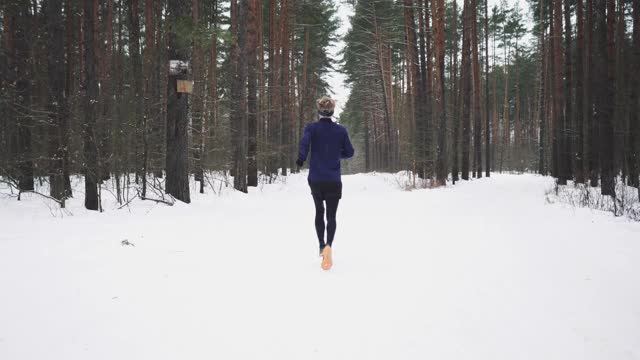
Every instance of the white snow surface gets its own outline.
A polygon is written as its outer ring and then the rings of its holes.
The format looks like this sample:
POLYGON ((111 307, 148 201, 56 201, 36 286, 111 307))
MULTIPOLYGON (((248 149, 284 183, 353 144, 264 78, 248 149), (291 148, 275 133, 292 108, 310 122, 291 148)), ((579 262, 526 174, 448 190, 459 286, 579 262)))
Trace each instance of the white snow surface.
POLYGON ((105 213, 83 211, 81 193, 67 205, 74 216, 62 215, 38 195, 27 195, 19 202, 9 197, 0 197, 0 360, 173 359, 467 359, 472 360, 527 359, 640 359, 640 224, 604 213, 545 203, 545 191, 554 185, 552 179, 529 175, 502 175, 432 190, 402 191, 402 175, 363 174, 344 177, 344 194, 338 212, 338 230, 334 246, 334 269, 322 272, 315 235, 313 205, 304 174, 298 174, 281 183, 253 189, 249 193, 193 194, 193 204, 164 205, 138 201, 119 211, 112 200, 105 199, 105 213), (122 246, 125 239, 136 246, 122 246))

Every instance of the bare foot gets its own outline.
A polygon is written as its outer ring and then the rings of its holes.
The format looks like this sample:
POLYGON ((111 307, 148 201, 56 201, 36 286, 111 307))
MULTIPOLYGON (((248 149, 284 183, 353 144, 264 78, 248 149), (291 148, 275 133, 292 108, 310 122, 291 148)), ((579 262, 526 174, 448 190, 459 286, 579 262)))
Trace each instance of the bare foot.
POLYGON ((321 268, 326 271, 330 270, 333 264, 332 259, 332 251, 330 246, 326 246, 323 250, 322 253, 323 261, 322 259, 321 268))

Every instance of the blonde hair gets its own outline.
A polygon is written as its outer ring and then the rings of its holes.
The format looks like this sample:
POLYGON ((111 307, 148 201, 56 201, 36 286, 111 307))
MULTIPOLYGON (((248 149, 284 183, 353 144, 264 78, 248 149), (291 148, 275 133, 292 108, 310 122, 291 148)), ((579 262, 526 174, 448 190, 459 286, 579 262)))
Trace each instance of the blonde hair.
POLYGON ((327 96, 324 96, 319 99, 316 102, 317 107, 318 111, 326 111, 330 112, 334 111, 335 107, 335 101, 327 96))

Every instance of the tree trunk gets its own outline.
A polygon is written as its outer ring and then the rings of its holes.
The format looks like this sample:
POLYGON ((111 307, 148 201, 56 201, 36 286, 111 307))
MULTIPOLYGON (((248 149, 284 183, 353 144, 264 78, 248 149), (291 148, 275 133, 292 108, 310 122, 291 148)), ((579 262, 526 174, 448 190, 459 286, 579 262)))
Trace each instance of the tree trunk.
POLYGON ((565 104, 564 100, 563 73, 562 30, 562 0, 553 0, 554 7, 553 12, 553 23, 552 38, 554 58, 553 66, 554 74, 554 124, 555 148, 554 157, 556 161, 554 168, 558 169, 556 175, 559 185, 566 185, 567 181, 566 154, 564 154, 566 135, 564 108, 565 104))
POLYGON ((364 123, 364 136, 365 158, 365 172, 367 173, 371 171, 371 167, 370 134, 370 127, 369 123, 370 123, 368 108, 366 105, 363 113, 364 123))
POLYGON ((430 25, 430 2, 435 0, 425 0, 425 6, 424 11, 425 19, 426 41, 426 82, 423 93, 424 97, 424 136, 425 178, 433 178, 435 171, 435 160, 433 154, 433 135, 435 124, 433 113, 433 59, 433 49, 431 36, 432 32, 430 25))
POLYGON ((123 70, 122 72, 124 54, 123 27, 124 12, 125 7, 122 2, 118 2, 118 11, 117 9, 118 19, 117 50, 114 53, 115 60, 114 63, 114 101, 116 107, 113 127, 114 139, 114 165, 113 169, 115 174, 116 194, 117 200, 119 204, 123 204, 126 195, 123 187, 121 183, 121 176, 125 171, 126 158, 123 153, 124 144, 125 140, 123 136, 118 135, 123 134, 124 122, 124 114, 123 98, 125 97, 124 88, 123 70))
POLYGON ((445 9, 444 0, 434 0, 435 5, 433 9, 434 17, 433 23, 436 66, 436 111, 433 112, 440 117, 440 124, 438 134, 438 157, 436 173, 438 185, 446 185, 448 174, 446 162, 447 157, 446 146, 447 120, 445 98, 445 66, 444 25, 445 9))
MULTIPOLYGON (((267 118, 266 114, 268 109, 268 101, 265 72, 265 33, 266 27, 264 23, 264 11, 267 7, 263 6, 263 0, 258 0, 258 16, 257 20, 258 24, 258 57, 259 61, 258 68, 258 90, 258 99, 259 97, 258 106, 257 149, 256 153, 264 155, 267 154, 266 122, 267 118)), ((257 157, 256 163, 258 168, 262 170, 263 173, 267 173, 265 165, 265 156, 261 158, 257 157)))
POLYGON ((280 17, 281 25, 280 33, 282 37, 282 59, 281 66, 280 91, 281 95, 280 100, 281 109, 280 146, 280 166, 283 176, 287 175, 290 154, 288 143, 290 140, 290 123, 289 100, 290 72, 289 61, 290 63, 290 21, 289 0, 283 0, 281 6, 282 16, 280 17))
MULTIPOLYGON (((420 82, 418 79, 420 75, 418 55, 416 47, 416 39, 415 24, 412 0, 404 0, 404 13, 407 56, 408 85, 411 93, 410 98, 411 116, 415 124, 413 140, 414 150, 414 169, 421 177, 423 173, 421 166, 423 159, 423 147, 421 146, 423 137, 423 123, 420 119, 419 101, 421 101, 420 86, 420 82)), ((375 121, 373 121, 374 129, 374 140, 375 138, 375 121)))
POLYGON ((521 162, 521 147, 522 143, 521 139, 522 135, 521 128, 521 109, 520 82, 517 58, 518 60, 518 45, 516 41, 515 64, 515 74, 516 78, 514 82, 516 86, 515 109, 514 118, 514 144, 512 152, 513 154, 511 163, 511 167, 517 171, 522 171, 521 162))
POLYGON ((165 12, 164 1, 153 1, 153 8, 148 11, 149 15, 154 17, 155 23, 153 27, 156 29, 155 38, 155 46, 153 49, 153 66, 150 70, 152 73, 152 89, 151 104, 154 108, 150 119, 151 123, 147 132, 148 153, 147 160, 147 173, 151 169, 155 178, 164 178, 163 170, 166 166, 166 127, 167 105, 167 87, 169 68, 167 55, 169 19, 162 14, 165 12), (155 17, 153 14, 155 10, 155 17))
POLYGON ((143 71, 140 53, 140 36, 139 11, 139 0, 129 0, 128 5, 128 14, 130 37, 129 51, 133 73, 133 98, 130 100, 133 102, 135 127, 135 152, 136 178, 142 181, 144 192, 146 197, 146 177, 144 159, 145 150, 144 145, 145 124, 143 104, 143 85, 142 81, 143 71))
POLYGON ((575 95, 576 101, 576 121, 575 156, 576 161, 574 170, 576 183, 585 183, 584 152, 584 127, 585 121, 584 117, 589 109, 585 107, 587 97, 584 84, 589 80, 585 73, 584 62, 585 35, 584 22, 584 7, 583 0, 577 0, 576 7, 577 37, 576 35, 576 65, 575 69, 576 79, 576 91, 575 95))
POLYGON ((199 34, 201 25, 200 22, 201 14, 200 7, 201 1, 197 0, 192 0, 192 16, 194 29, 192 62, 191 63, 193 74, 191 77, 193 80, 193 93, 190 97, 191 119, 191 149, 193 156, 193 169, 194 179, 200 183, 199 189, 200 193, 204 193, 204 167, 202 162, 204 133, 203 134, 205 91, 205 77, 204 54, 199 34))
MULTIPOLYGON (((147 174, 149 165, 149 150, 147 125, 150 121, 153 125, 160 120, 159 112, 156 111, 158 99, 156 98, 154 89, 157 87, 154 71, 157 67, 155 63, 156 55, 156 24, 154 12, 153 0, 144 0, 145 37, 144 60, 144 109, 143 132, 142 137, 143 143, 142 166, 142 173, 147 174)), ((146 197, 147 184, 145 175, 143 179, 142 197, 146 197)))
POLYGON ((503 110, 502 145, 500 151, 500 162, 499 169, 502 173, 504 164, 505 152, 508 157, 511 150, 511 126, 510 115, 509 92, 510 68, 510 47, 505 44, 505 56, 506 62, 505 67, 505 72, 503 110))
POLYGON ((74 66, 74 59, 76 55, 73 43, 77 18, 76 13, 78 12, 77 5, 74 0, 66 0, 64 9, 66 18, 65 30, 66 42, 65 94, 66 96, 65 113, 62 120, 63 122, 62 135, 63 173, 63 177, 65 184, 65 197, 72 197, 72 192, 70 178, 70 170, 69 147, 71 135, 70 126, 72 116, 72 112, 69 105, 70 101, 75 98, 75 80, 76 69, 74 66))
POLYGON ((280 73, 280 50, 279 31, 277 11, 278 11, 277 0, 270 0, 270 8, 269 12, 270 16, 269 27, 270 31, 269 42, 269 58, 268 62, 269 68, 268 80, 269 92, 268 123, 268 129, 267 129, 270 148, 268 167, 268 171, 274 175, 278 175, 279 143, 280 111, 278 86, 280 73))
POLYGON ((309 52, 310 32, 308 27, 305 27, 305 37, 303 59, 303 64, 302 81, 299 85, 299 89, 300 95, 299 99, 298 130, 298 142, 302 139, 303 135, 304 127, 308 120, 305 120, 306 112, 306 105, 305 101, 308 95, 307 92, 312 93, 313 89, 312 88, 310 92, 307 87, 308 77, 308 72, 309 52))
POLYGON ((629 128, 629 132, 630 152, 628 157, 629 169, 630 185, 640 189, 639 173, 640 161, 640 0, 633 0, 633 15, 632 60, 633 68, 631 69, 632 79, 630 95, 629 128))
POLYGON ((481 152, 482 136, 481 107, 480 100, 481 88, 480 69, 478 45, 478 24, 477 17, 476 0, 471 0, 471 27, 472 25, 471 33, 473 86, 473 109, 475 122, 474 123, 474 145, 475 149, 474 154, 476 168, 474 172, 477 178, 482 178, 482 150, 481 152))
POLYGON ((32 15, 30 15, 28 2, 22 1, 7 5, 7 9, 10 19, 11 43, 8 54, 10 78, 9 82, 12 83, 13 90, 12 95, 12 102, 16 105, 9 108, 10 115, 9 126, 12 127, 10 137, 10 151, 9 161, 16 161, 10 165, 9 174, 17 180, 19 190, 25 191, 34 189, 34 171, 32 141, 32 130, 34 123, 31 113, 31 100, 33 89, 31 80, 33 76, 30 61, 32 56, 30 48, 32 40, 30 28, 32 15), (11 126, 12 121, 15 127, 11 126))
POLYGON ((97 151, 97 144, 94 130, 96 126, 96 117, 98 97, 98 88, 96 68, 96 62, 94 40, 95 28, 93 12, 94 8, 92 1, 84 1, 83 23, 84 45, 84 84, 85 93, 83 97, 84 119, 83 128, 84 150, 85 201, 85 207, 89 210, 101 210, 101 206, 98 191, 99 169, 97 151))
POLYGON ((565 102, 564 107, 565 111, 564 116, 563 143, 563 147, 562 152, 564 156, 563 162, 565 169, 565 176, 567 180, 572 178, 575 158, 572 149, 576 147, 572 143, 574 138, 573 113, 573 103, 572 86, 573 88, 572 59, 571 14, 570 10, 572 0, 564 0, 565 50, 565 66, 564 95, 565 102))
POLYGON ((50 195, 61 202, 65 198, 64 149, 66 147, 64 133, 65 129, 64 124, 66 104, 64 55, 64 32, 62 18, 62 0, 49 0, 46 7, 46 28, 48 53, 47 57, 48 71, 48 106, 50 127, 49 136, 49 155, 51 159, 49 171, 50 179, 50 195))
MULTIPOLYGON (((172 72, 168 77, 167 88, 166 161, 166 179, 165 192, 186 203, 190 203, 188 147, 188 93, 177 93, 177 80, 187 80, 186 74, 172 72)), ((178 22, 187 20, 190 14, 189 9, 190 3, 180 0, 168 0, 168 17, 170 23, 168 34, 168 57, 170 61, 188 62, 190 58, 189 40, 178 28, 178 22)))
POLYGON ((458 17, 457 0, 453 0, 453 9, 454 15, 452 32, 454 37, 453 62, 453 74, 452 78, 453 88, 453 92, 452 96, 453 100, 453 115, 452 119, 453 125, 453 139, 452 154, 453 152, 452 177, 453 183, 459 180, 459 151, 460 125, 458 99, 460 98, 459 93, 458 58, 458 17))
POLYGON ((290 0, 289 4, 291 17, 290 24, 288 25, 289 45, 289 76, 290 80, 288 84, 288 115, 287 148, 287 161, 289 169, 295 169, 295 162, 294 155, 297 159, 297 150, 295 138, 295 129, 296 121, 294 120, 296 111, 295 111, 297 102, 296 97, 296 89, 298 80, 296 76, 296 20, 296 0, 290 0))
POLYGON ((595 47, 593 43, 594 35, 599 36, 599 33, 595 31, 594 16, 593 0, 586 0, 587 7, 586 18, 587 46, 585 50, 586 56, 585 69, 586 77, 588 80, 586 88, 587 93, 585 97, 586 105, 585 121, 587 121, 588 133, 588 159, 589 169, 588 173, 591 187, 596 187, 599 185, 600 163, 599 138, 599 128, 598 119, 595 112, 596 105, 595 100, 599 95, 596 91, 600 81, 598 78, 601 67, 598 67, 600 60, 596 53, 600 51, 599 38, 597 37, 595 47))
POLYGON ((605 62, 602 65, 606 66, 606 81, 603 88, 603 98, 601 102, 601 115, 599 119, 600 125, 601 161, 601 191, 602 195, 610 195, 615 197, 614 149, 614 112, 615 90, 615 65, 616 61, 615 40, 615 22, 616 18, 615 5, 615 0, 606 0, 607 9, 606 24, 606 51, 603 52, 605 62))
POLYGON ((486 176, 490 178, 491 168, 491 139, 490 134, 491 124, 490 119, 489 86, 489 38, 488 15, 488 6, 489 8, 488 0, 485 0, 485 118, 486 125, 485 128, 485 150, 486 172, 486 176))
POLYGON ((626 155, 629 151, 626 146, 628 143, 628 127, 626 114, 627 110, 628 94, 628 77, 626 76, 627 58, 629 47, 626 42, 626 29, 624 4, 625 0, 616 0, 616 8, 615 13, 616 15, 614 43, 619 45, 615 47, 615 53, 614 76, 615 80, 614 95, 614 155, 614 176, 621 175, 622 182, 626 181, 628 174, 628 165, 626 155))
POLYGON ((539 98, 540 96, 539 105, 539 125, 540 129, 538 143, 538 164, 539 162, 538 173, 541 175, 547 175, 545 156, 546 121, 546 108, 545 99, 546 95, 545 91, 546 85, 546 46, 545 35, 546 29, 544 23, 544 6, 541 1, 540 6, 540 37, 539 41, 540 47, 540 79, 539 98))
POLYGON ((382 96, 384 112, 385 135, 386 139, 385 148, 386 155, 384 159, 385 165, 382 166, 387 170, 391 163, 391 148, 392 136, 391 132, 392 114, 392 96, 387 85, 387 77, 389 83, 393 82, 391 76, 385 76, 386 51, 381 29, 378 24, 375 13, 375 7, 373 10, 373 21, 375 42, 376 62, 376 69, 378 73, 380 82, 380 87, 382 96))
POLYGON ((233 128, 234 166, 233 165, 234 185, 235 190, 247 193, 247 107, 246 94, 247 68, 246 45, 248 0, 240 0, 240 5, 239 7, 236 0, 232 0, 232 33, 234 40, 232 55, 232 67, 234 67, 231 96, 232 107, 231 114, 231 121, 235 124, 233 128))
POLYGON ((212 24, 213 32, 211 40, 209 58, 208 85, 208 99, 209 103, 207 119, 208 138, 205 142, 204 156, 207 160, 212 149, 218 125, 218 99, 217 66, 218 49, 217 45, 218 39, 217 35, 218 23, 218 2, 216 0, 213 5, 212 24))
POLYGON ((471 8, 470 0, 464 0, 464 7, 463 12, 464 14, 463 27, 462 61, 461 96, 463 103, 462 130, 462 180, 469 180, 470 166, 469 162, 471 135, 470 129, 471 123, 471 92, 472 88, 471 77, 471 41, 472 31, 470 28, 472 21, 472 17, 471 12, 476 10, 471 8))
MULTIPOLYGON (((425 28, 429 26, 425 22, 425 17, 428 21, 427 9, 429 0, 418 0, 417 6, 418 14, 418 33, 419 41, 418 45, 419 53, 419 75, 416 80, 419 82, 415 83, 416 109, 416 120, 418 160, 418 172, 420 177, 427 177, 426 172, 426 164, 428 160, 427 151, 427 139, 428 125, 431 115, 426 112, 429 105, 430 94, 428 96, 429 81, 427 77, 427 49, 429 45, 426 39, 425 28)), ((413 8, 413 4, 409 15, 411 19, 411 26, 415 26, 413 8)))
POLYGON ((261 8, 258 0, 249 0, 248 19, 248 39, 246 47, 248 66, 248 164, 247 162, 248 173, 247 186, 258 186, 257 153, 257 118, 258 114, 257 89, 258 84, 257 79, 257 62, 258 36, 258 12, 261 8))
POLYGON ((101 162, 100 175, 101 173, 100 183, 110 178, 112 165, 112 155, 113 151, 112 140, 113 98, 114 92, 113 69, 113 26, 114 0, 108 0, 106 6, 103 5, 102 12, 103 25, 98 32, 104 37, 96 38, 96 55, 99 59, 99 75, 100 83, 99 88, 100 98, 99 96, 100 107, 98 128, 98 151, 101 162))
MULTIPOLYGON (((499 123, 498 96, 497 85, 498 81, 497 72, 494 71, 493 78, 493 91, 492 95, 493 101, 493 122, 491 131, 493 140, 493 145, 491 149, 491 158, 494 165, 494 171, 497 163, 497 151, 500 139, 499 130, 499 123)), ((496 46, 496 33, 494 30, 493 37, 493 63, 495 69, 496 67, 496 59, 497 55, 496 46)))

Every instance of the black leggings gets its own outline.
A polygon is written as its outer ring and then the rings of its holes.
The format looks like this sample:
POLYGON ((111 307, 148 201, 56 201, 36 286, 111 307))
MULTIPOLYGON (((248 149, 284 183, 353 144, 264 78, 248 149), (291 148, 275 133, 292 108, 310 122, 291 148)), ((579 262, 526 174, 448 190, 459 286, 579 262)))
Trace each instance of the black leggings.
POLYGON ((342 182, 327 182, 315 183, 309 182, 309 186, 311 189, 311 195, 313 195, 313 202, 316 206, 316 234, 318 234, 318 240, 320 243, 320 251, 327 245, 331 246, 333 243, 333 238, 336 233, 336 213, 338 210, 338 204, 342 196, 342 182), (324 204, 327 203, 327 243, 324 242, 324 204))
POLYGON ((337 184, 333 186, 318 186, 315 184, 311 184, 312 194, 314 201, 316 211, 315 218, 315 227, 321 250, 325 245, 332 246, 336 230, 336 215, 339 202, 341 195, 341 184, 337 184), (327 237, 326 244, 324 239, 325 229, 325 202, 326 204, 326 217, 327 221, 326 226, 327 237))

